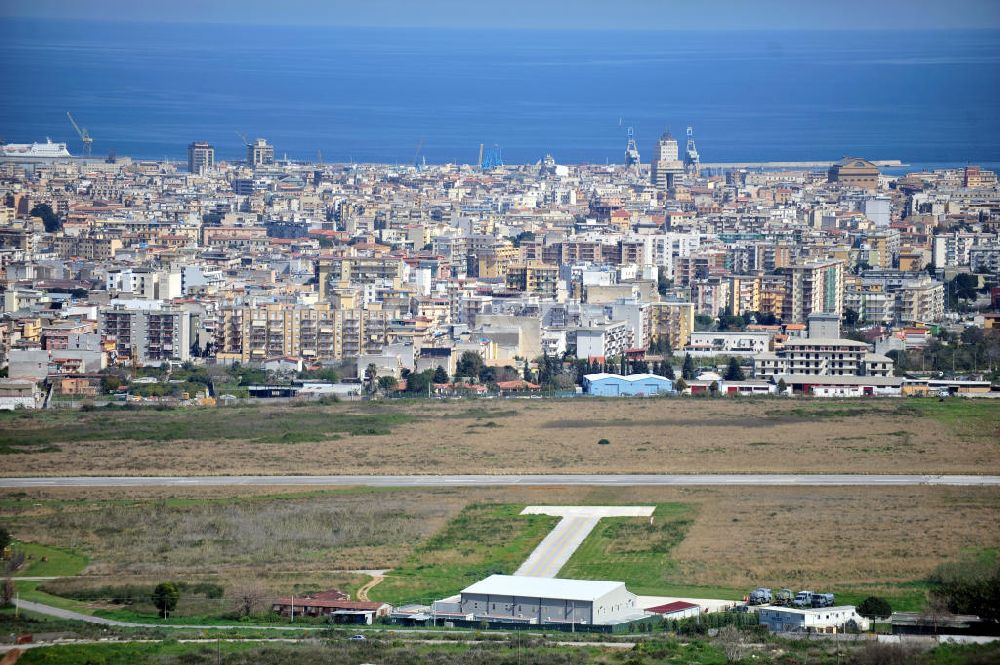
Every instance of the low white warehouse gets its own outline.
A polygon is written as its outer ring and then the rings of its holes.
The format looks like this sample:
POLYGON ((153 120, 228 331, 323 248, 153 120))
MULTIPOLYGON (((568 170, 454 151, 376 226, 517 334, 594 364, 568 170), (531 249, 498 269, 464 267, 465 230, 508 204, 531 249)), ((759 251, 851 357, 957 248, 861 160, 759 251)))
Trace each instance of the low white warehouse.
POLYGON ((627 590, 624 583, 612 581, 591 581, 504 575, 493 575, 464 589, 459 596, 460 612, 465 615, 473 615, 476 620, 513 621, 540 624, 614 624, 637 619, 646 615, 638 605, 637 597, 627 590))

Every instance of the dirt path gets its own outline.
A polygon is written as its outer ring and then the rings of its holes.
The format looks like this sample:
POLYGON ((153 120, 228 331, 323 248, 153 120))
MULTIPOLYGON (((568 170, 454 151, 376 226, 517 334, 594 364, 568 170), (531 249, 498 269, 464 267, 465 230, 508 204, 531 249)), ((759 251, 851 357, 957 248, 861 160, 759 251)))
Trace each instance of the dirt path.
POLYGON ((370 590, 385 579, 384 574, 377 574, 372 576, 372 579, 358 589, 356 596, 358 601, 369 601, 369 597, 368 594, 370 590))

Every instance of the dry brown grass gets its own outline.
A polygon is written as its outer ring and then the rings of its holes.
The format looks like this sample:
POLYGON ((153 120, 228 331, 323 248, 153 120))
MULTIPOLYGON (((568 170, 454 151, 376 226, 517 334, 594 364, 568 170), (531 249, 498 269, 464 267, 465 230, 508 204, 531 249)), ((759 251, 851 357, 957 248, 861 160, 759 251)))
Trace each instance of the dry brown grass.
MULTIPOLYGON (((391 434, 346 436, 338 440, 289 444, 262 443, 244 440, 90 441, 59 443, 59 452, 3 455, 2 475, 318 474, 571 473, 819 472, 1000 473, 1000 402, 982 399, 969 408, 976 417, 937 418, 909 400, 858 401, 657 399, 643 400, 587 400, 512 400, 489 402, 425 402, 377 407, 383 412, 417 415, 418 421, 393 425, 391 434), (610 439, 610 445, 596 445, 600 438, 610 439)), ((370 413, 371 406, 343 404, 329 408, 330 413, 370 413)))
MULTIPOLYGON (((0 497, 0 520, 12 525, 16 536, 46 544, 79 547, 92 556, 88 576, 100 573, 122 579, 213 573, 230 580, 252 574, 307 585, 339 579, 330 570, 395 567, 471 502, 522 504, 642 504, 678 502, 692 506, 693 521, 684 539, 671 551, 672 566, 663 572, 663 585, 746 590, 761 585, 898 595, 902 585, 923 579, 939 563, 959 557, 964 552, 1000 547, 1000 488, 918 486, 866 488, 842 487, 675 488, 667 487, 504 487, 498 488, 301 493, 302 489, 235 488, 191 489, 178 504, 176 488, 118 490, 43 489, 0 497), (263 550, 267 555, 248 563, 245 540, 222 538, 215 542, 185 541, 178 552, 160 552, 149 545, 164 544, 168 526, 179 524, 218 524, 226 534, 226 520, 252 524, 276 513, 315 517, 333 508, 346 520, 370 521, 387 510, 400 514, 399 523, 376 544, 362 544, 327 533, 326 541, 306 547, 300 542, 263 550), (137 538, 102 534, 100 529, 118 526, 120 515, 102 519, 107 512, 102 499, 132 506, 125 513, 144 523, 137 538), (197 507, 211 498, 208 509, 197 507)), ((378 524, 365 528, 379 533, 378 524)))

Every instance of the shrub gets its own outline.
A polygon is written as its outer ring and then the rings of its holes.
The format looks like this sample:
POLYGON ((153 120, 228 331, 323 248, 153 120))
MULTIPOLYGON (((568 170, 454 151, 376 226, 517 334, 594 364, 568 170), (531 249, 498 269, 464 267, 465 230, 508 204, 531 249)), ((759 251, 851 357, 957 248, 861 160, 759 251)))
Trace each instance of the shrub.
POLYGON ((605 438, 603 438, 598 441, 598 445, 609 445, 610 441, 605 438))

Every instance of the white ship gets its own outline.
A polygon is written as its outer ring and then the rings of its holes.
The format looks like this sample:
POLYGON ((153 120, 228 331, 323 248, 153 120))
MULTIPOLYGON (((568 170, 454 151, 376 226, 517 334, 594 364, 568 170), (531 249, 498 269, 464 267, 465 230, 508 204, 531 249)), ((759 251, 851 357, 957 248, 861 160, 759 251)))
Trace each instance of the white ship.
POLYGON ((68 152, 67 143, 54 143, 48 138, 45 143, 17 144, 8 144, 0 145, 0 157, 15 159, 47 159, 70 158, 73 156, 68 152))

